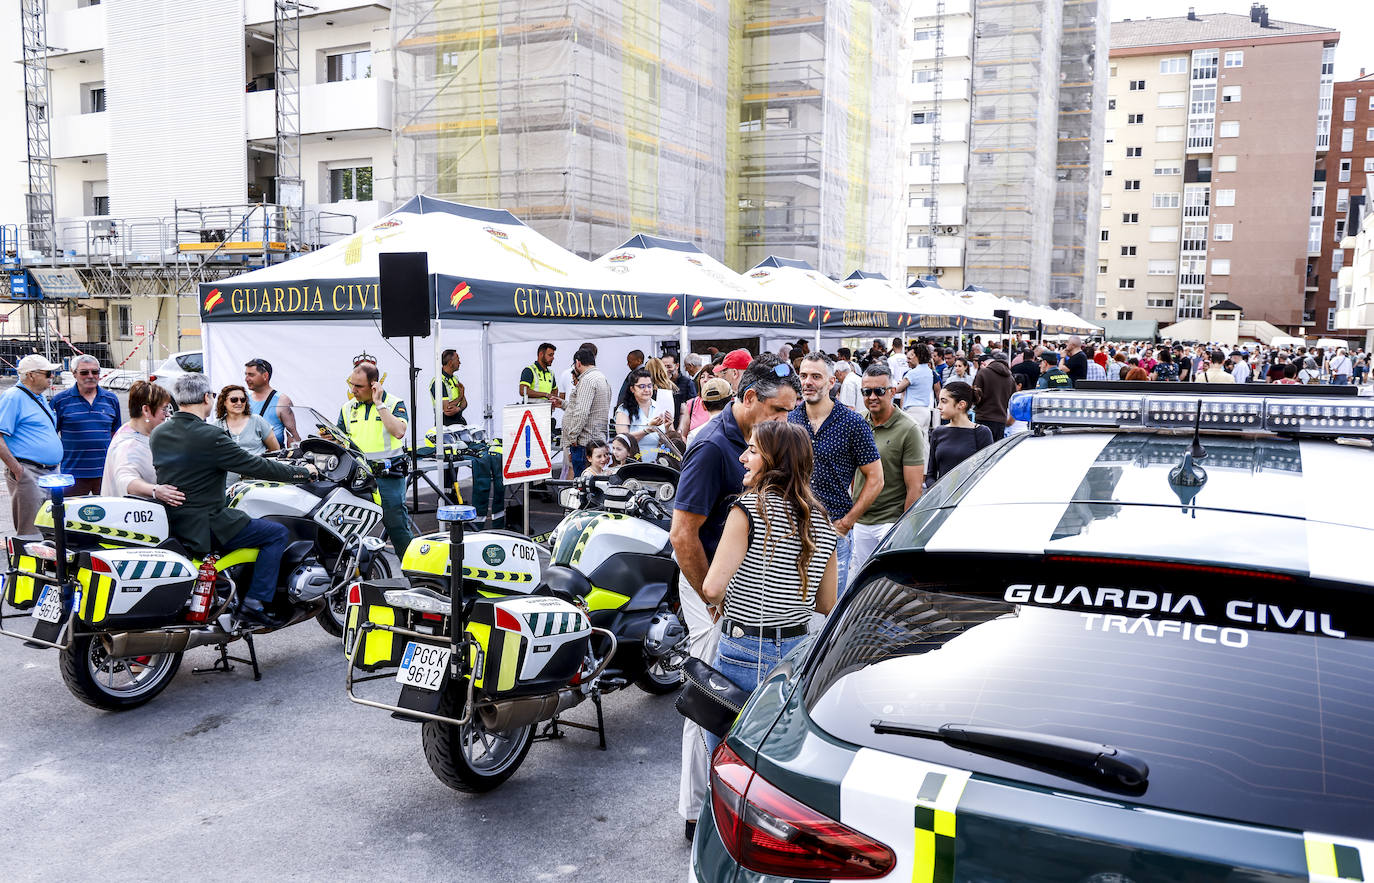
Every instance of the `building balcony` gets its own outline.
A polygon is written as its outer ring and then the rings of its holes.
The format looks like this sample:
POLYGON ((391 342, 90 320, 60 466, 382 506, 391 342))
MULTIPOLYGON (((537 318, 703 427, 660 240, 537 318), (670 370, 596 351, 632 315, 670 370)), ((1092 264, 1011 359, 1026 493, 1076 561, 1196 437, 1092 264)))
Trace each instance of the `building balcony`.
POLYGON ((961 204, 947 204, 942 200, 940 205, 935 208, 920 205, 908 208, 906 214, 906 222, 909 227, 920 228, 929 227, 932 222, 932 214, 935 215, 934 222, 936 226, 962 226, 965 222, 965 206, 961 204))
MULTIPOLYGON (((941 92, 941 101, 946 102, 954 100, 970 101, 969 79, 965 77, 951 78, 946 77, 941 92)), ((909 100, 914 103, 927 103, 935 101, 935 85, 932 81, 922 83, 914 83, 907 87, 909 100)))
MULTIPOLYGON (((317 22, 319 27, 326 27, 327 20, 332 24, 352 24, 376 21, 382 22, 389 21, 391 2, 387 0, 312 0, 308 15, 301 15, 302 28, 313 27, 317 22)), ((245 0, 245 21, 249 26, 265 24, 271 26, 274 20, 274 0, 245 0)))
POLYGON ((905 250, 905 261, 907 266, 927 267, 931 265, 931 259, 933 254, 935 267, 955 267, 962 266, 963 260, 963 247, 958 245, 940 245, 933 248, 926 248, 912 247, 905 250))
MULTIPOLYGON (((54 61, 63 56, 86 52, 103 50, 106 44, 106 7, 102 4, 47 14, 47 40, 49 45, 57 48, 53 50, 54 61)), ((53 64, 55 68, 63 65, 53 64)))
POLYGON ((51 155, 56 158, 78 157, 100 155, 108 152, 109 136, 109 113, 90 113, 61 115, 53 118, 51 128, 51 155))
MULTIPOLYGON (((371 129, 390 130, 392 118, 392 92, 390 81, 376 77, 364 79, 302 86, 300 97, 301 118, 300 127, 301 135, 371 129)), ((247 139, 252 142, 275 139, 276 125, 275 91, 245 93, 247 139)))

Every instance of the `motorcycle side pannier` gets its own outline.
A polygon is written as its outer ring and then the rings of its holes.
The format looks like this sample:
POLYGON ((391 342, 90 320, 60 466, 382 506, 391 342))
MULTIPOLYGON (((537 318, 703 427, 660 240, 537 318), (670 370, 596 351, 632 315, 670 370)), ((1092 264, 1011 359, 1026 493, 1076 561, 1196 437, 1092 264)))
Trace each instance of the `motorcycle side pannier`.
POLYGON ((195 582, 196 572, 184 556, 170 550, 133 548, 82 552, 76 558, 76 577, 81 591, 80 618, 90 626, 110 630, 164 626, 176 618, 189 599, 195 582))
POLYGON ((556 598, 540 596, 515 596, 495 599, 478 599, 474 604, 467 628, 468 633, 483 651, 481 661, 474 670, 476 686, 491 696, 548 693, 568 684, 577 674, 590 648, 591 625, 586 616, 575 606, 556 598))

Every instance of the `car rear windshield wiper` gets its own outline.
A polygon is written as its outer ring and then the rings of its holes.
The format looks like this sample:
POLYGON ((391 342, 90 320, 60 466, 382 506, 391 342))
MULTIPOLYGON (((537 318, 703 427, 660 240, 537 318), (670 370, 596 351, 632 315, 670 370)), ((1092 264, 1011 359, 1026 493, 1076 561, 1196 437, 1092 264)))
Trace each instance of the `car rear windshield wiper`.
POLYGON ((891 734, 944 741, 952 745, 969 747, 991 753, 1019 755, 1111 779, 1126 787, 1134 789, 1145 786, 1149 772, 1148 764, 1141 758, 1127 751, 1105 744, 1020 730, 952 724, 946 724, 937 728, 912 726, 878 719, 871 722, 872 729, 879 734, 891 734))

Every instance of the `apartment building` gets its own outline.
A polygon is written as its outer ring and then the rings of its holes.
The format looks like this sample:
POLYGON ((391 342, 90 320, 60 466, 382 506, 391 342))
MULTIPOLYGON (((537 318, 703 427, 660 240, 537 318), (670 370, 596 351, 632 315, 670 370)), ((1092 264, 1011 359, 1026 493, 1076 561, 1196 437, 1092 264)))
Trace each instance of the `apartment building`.
POLYGON ((1338 325, 1337 311, 1342 294, 1340 287, 1341 269, 1355 260, 1356 252, 1343 244, 1349 231, 1356 228, 1355 218, 1362 203, 1367 203, 1370 194, 1368 181, 1374 174, 1374 76, 1362 73, 1357 80, 1334 83, 1330 147, 1318 169, 1324 173, 1324 188, 1314 184, 1314 193, 1304 325, 1328 336, 1343 336, 1362 340, 1366 332, 1359 326, 1338 325))
POLYGON ((1245 319, 1267 321, 1292 333, 1303 326, 1309 234, 1324 197, 1314 166, 1327 151, 1330 134, 1334 52, 1340 34, 1331 28, 1274 20, 1257 5, 1249 15, 1211 14, 1112 23, 1106 145, 1095 317, 1099 320, 1151 320, 1161 326, 1206 316, 1210 306, 1228 300, 1243 306, 1245 319))
POLYGON ((925 0, 914 7, 908 167, 907 268, 909 277, 934 273, 946 289, 972 284, 1003 294, 1083 312, 1094 284, 1106 76, 1097 48, 1105 42, 1107 21, 1097 0, 925 0))

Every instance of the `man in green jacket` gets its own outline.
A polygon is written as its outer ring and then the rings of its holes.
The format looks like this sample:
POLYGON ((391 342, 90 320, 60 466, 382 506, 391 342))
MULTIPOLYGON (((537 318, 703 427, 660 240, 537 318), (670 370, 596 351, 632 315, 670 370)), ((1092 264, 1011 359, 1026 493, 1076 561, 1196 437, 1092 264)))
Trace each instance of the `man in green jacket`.
POLYGON ((239 612, 244 618, 271 627, 282 623, 266 610, 275 593, 281 559, 290 535, 282 523, 253 518, 226 505, 226 473, 235 472, 244 477, 284 481, 311 480, 319 475, 313 465, 292 465, 252 455, 241 448, 223 429, 206 422, 216 397, 205 374, 189 373, 178 378, 173 391, 180 410, 154 430, 149 441, 158 482, 174 485, 186 495, 184 504, 167 511, 171 531, 196 558, 203 558, 213 550, 224 552, 242 548, 258 548, 252 580, 239 612))

